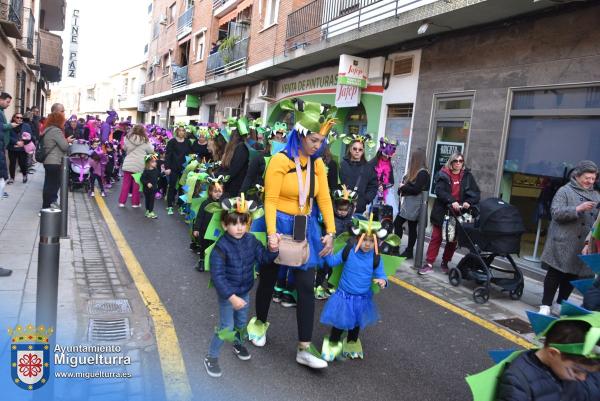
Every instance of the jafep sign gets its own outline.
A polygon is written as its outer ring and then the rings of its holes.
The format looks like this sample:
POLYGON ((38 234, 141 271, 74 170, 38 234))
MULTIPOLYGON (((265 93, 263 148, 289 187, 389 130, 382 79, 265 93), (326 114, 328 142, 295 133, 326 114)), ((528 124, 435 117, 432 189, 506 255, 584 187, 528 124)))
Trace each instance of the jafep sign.
POLYGON ((367 88, 367 82, 369 63, 368 59, 346 55, 340 55, 340 59, 338 71, 338 79, 337 83, 340 85, 344 85, 353 86, 361 88, 367 88))
POLYGON ((69 48, 68 71, 68 78, 76 78, 77 59, 79 36, 79 10, 75 9, 72 15, 70 42, 69 48))
POLYGON ((359 104, 361 95, 361 89, 355 86, 341 85, 338 84, 336 88, 335 106, 339 108, 348 107, 355 107, 359 104))

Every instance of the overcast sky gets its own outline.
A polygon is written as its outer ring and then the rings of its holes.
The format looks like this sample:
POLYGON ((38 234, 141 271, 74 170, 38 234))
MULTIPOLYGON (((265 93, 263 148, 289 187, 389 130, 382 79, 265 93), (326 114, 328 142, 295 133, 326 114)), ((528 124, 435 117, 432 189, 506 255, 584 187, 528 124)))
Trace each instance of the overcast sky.
POLYGON ((62 33, 65 63, 63 69, 62 85, 71 85, 75 83, 85 83, 104 78, 144 61, 144 47, 149 38, 148 9, 149 0, 67 0, 65 29, 62 33), (76 79, 68 78, 68 61, 73 9, 79 9, 79 38, 77 74, 76 79))

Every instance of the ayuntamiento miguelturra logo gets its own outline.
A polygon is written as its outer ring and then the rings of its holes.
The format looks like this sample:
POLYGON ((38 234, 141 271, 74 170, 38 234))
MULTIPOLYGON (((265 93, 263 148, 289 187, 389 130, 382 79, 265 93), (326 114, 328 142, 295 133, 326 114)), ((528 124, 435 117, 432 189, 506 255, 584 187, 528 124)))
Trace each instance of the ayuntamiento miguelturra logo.
POLYGON ((44 325, 37 327, 30 324, 25 327, 18 325, 14 328, 7 329, 11 339, 11 374, 13 383, 25 390, 35 390, 47 383, 50 377, 50 362, 51 364, 49 338, 54 332, 53 328, 46 328, 44 325))

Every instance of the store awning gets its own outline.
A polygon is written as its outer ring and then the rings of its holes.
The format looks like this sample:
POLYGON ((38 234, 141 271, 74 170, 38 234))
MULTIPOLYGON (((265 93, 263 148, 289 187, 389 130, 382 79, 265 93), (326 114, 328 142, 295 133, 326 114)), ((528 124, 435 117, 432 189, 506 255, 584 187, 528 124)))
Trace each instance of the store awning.
POLYGON ((244 0, 233 10, 226 15, 219 19, 218 23, 219 27, 229 22, 237 17, 237 15, 247 8, 253 5, 254 0, 244 0))

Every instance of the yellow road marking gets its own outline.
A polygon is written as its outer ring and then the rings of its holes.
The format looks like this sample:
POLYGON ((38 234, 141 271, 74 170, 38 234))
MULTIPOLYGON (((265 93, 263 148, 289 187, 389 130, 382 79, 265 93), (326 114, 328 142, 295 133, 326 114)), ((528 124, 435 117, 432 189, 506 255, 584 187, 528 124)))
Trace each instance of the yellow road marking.
POLYGON ((388 280, 414 293, 451 311, 476 324, 526 349, 533 348, 535 345, 503 328, 500 327, 495 324, 477 316, 438 297, 416 287, 394 276, 389 276, 388 280))
POLYGON ((103 198, 99 196, 95 196, 99 208, 118 248, 133 279, 139 293, 149 311, 154 324, 167 401, 182 401, 191 400, 192 396, 191 390, 179 343, 172 319, 159 297, 156 291, 145 274, 140 264, 106 205, 103 198))

